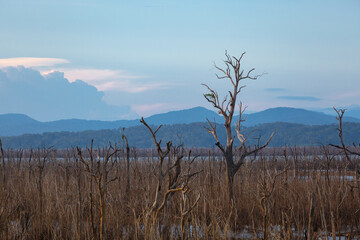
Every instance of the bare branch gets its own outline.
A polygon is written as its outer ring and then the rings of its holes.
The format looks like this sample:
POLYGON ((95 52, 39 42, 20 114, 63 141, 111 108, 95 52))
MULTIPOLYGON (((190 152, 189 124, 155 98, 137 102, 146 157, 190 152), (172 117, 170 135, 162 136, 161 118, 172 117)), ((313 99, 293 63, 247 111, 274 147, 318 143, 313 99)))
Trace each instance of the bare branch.
POLYGON ((154 136, 162 126, 163 125, 159 125, 157 129, 154 131, 154 136))
POLYGON ((246 139, 242 133, 241 135, 241 122, 247 121, 246 120, 246 116, 243 120, 242 116, 245 111, 247 107, 246 105, 243 109, 242 101, 241 103, 240 101, 239 108, 239 118, 237 122, 238 123, 235 123, 236 128, 235 129, 237 133, 238 140, 243 144, 245 144, 245 141, 246 139))
POLYGON ((191 212, 195 207, 198 203, 200 199, 201 195, 201 193, 199 193, 198 196, 195 201, 189 209, 182 213, 183 216, 185 216, 191 212))
POLYGON ((217 141, 216 146, 218 146, 221 151, 223 152, 225 151, 223 146, 220 143, 219 139, 217 135, 216 128, 216 122, 214 121, 213 125, 209 120, 208 118, 207 120, 209 127, 207 127, 203 125, 202 126, 209 132, 207 133, 211 133, 214 137, 216 141, 217 141))
POLYGON ((252 77, 250 76, 251 72, 252 72, 256 69, 255 68, 251 68, 253 69, 249 70, 246 76, 240 78, 240 80, 246 79, 250 79, 255 80, 257 79, 257 76, 252 77))
POLYGON ((168 189, 163 198, 163 202, 161 204, 158 208, 156 212, 156 215, 163 209, 170 194, 173 193, 180 191, 184 190, 183 189, 183 187, 179 188, 173 189, 168 189))
POLYGON ((165 152, 162 151, 160 144, 161 144, 161 140, 159 141, 157 141, 155 134, 156 134, 159 129, 160 129, 162 125, 160 125, 154 132, 151 128, 146 122, 142 116, 140 123, 144 124, 147 128, 151 134, 152 137, 155 145, 160 156, 166 156, 170 150, 171 142, 168 142, 167 144, 167 148, 165 152))
POLYGON ((360 171, 351 159, 351 158, 349 154, 360 156, 360 154, 357 152, 352 151, 346 147, 346 146, 343 139, 343 121, 342 123, 343 116, 346 110, 347 109, 336 109, 334 106, 333 108, 338 115, 336 118, 339 122, 338 133, 341 145, 340 146, 338 145, 330 144, 330 146, 332 146, 342 150, 344 153, 347 160, 352 167, 357 170, 357 173, 360 174, 360 171))
POLYGON ((267 147, 276 131, 276 128, 272 133, 267 142, 263 145, 259 147, 257 147, 251 151, 250 152, 246 152, 245 155, 248 156, 258 152, 259 151, 265 148, 266 147, 267 147))

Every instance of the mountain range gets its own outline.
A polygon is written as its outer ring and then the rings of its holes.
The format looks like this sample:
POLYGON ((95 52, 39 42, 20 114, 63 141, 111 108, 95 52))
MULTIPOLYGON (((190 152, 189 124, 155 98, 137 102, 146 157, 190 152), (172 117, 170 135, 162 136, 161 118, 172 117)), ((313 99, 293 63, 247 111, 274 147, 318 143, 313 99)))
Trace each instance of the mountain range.
MULTIPOLYGON (((23 114, 2 114, 0 117, 0 136, 16 136, 24 134, 41 134, 47 132, 60 132, 64 131, 73 132, 79 132, 89 130, 120 129, 140 125, 139 120, 128 120, 106 121, 90 120, 72 119, 43 122, 38 121, 23 114)), ((318 112, 295 108, 279 107, 277 108, 272 108, 262 111, 245 115, 247 120, 241 124, 247 127, 250 127, 266 123, 271 123, 282 122, 312 126, 315 125, 324 125, 338 123, 334 116, 318 112)), ((188 124, 200 122, 204 122, 208 119, 213 122, 222 123, 224 118, 215 112, 202 107, 196 107, 189 109, 176 111, 172 111, 167 113, 158 114, 145 118, 146 122, 151 125, 161 125, 188 124)), ((360 123, 360 119, 353 117, 347 117, 345 113, 344 122, 360 123)), ((237 121, 238 116, 235 116, 233 122, 237 121)))

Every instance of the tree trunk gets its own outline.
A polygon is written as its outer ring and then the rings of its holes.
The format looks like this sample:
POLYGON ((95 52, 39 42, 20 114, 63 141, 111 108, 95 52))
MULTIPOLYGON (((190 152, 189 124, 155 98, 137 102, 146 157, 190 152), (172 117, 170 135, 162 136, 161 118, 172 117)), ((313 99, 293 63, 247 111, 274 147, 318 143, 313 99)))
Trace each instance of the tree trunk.
POLYGON ((3 150, 1 139, 0 140, 0 149, 1 153, 2 165, 2 187, 4 191, 6 188, 6 168, 5 157, 4 148, 3 150))
POLYGON ((79 240, 82 239, 82 203, 81 180, 81 172, 79 171, 77 178, 78 178, 77 181, 78 199, 78 238, 79 240))
POLYGON ((307 240, 312 240, 313 238, 313 224, 314 208, 314 198, 315 194, 313 193, 312 192, 310 199, 310 203, 308 216, 308 220, 307 235, 307 240))
POLYGON ((228 171, 227 177, 227 181, 228 195, 228 200, 231 205, 232 200, 234 199, 233 188, 233 184, 234 176, 228 171))
POLYGON ((89 207, 90 218, 92 234, 92 235, 95 239, 96 233, 94 221, 93 210, 94 205, 93 207, 94 202, 93 197, 93 180, 92 176, 89 176, 89 193, 90 209, 89 207))
MULTIPOLYGON (((104 220, 105 208, 104 197, 104 193, 100 186, 101 185, 98 185, 99 199, 99 205, 100 209, 99 216, 99 240, 101 240, 103 239, 104 231, 104 220)), ((101 184, 100 182, 99 184, 101 184)))
POLYGON ((234 176, 236 172, 234 168, 233 157, 232 150, 227 149, 225 153, 226 169, 227 182, 228 196, 228 200, 230 205, 231 203, 234 198, 233 190, 233 186, 234 176))
POLYGON ((127 142, 126 143, 126 183, 125 196, 127 205, 127 209, 129 209, 130 205, 129 207, 130 196, 129 198, 130 192, 130 149, 127 142))

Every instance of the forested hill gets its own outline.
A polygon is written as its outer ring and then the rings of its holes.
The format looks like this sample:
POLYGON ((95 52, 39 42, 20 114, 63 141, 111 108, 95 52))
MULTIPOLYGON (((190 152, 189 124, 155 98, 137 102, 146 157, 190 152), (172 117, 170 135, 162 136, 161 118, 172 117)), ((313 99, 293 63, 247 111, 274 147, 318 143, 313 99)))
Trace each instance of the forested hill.
MULTIPOLYGON (((139 119, 135 120, 102 121, 94 120, 71 119, 46 122, 41 122, 22 114, 0 114, 0 136, 15 136, 25 134, 41 134, 47 132, 60 132, 62 131, 77 132, 89 130, 98 130, 111 129, 136 126, 140 125, 139 119)), ((302 109, 282 107, 268 109, 257 113, 246 114, 246 120, 242 125, 250 127, 266 123, 284 122, 308 125, 337 124, 335 116, 329 115, 319 112, 302 109)), ((206 121, 206 119, 220 123, 224 122, 224 118, 215 112, 202 107, 194 107, 196 108, 167 112, 169 113, 158 114, 145 118, 147 123, 156 125, 165 124, 169 125, 178 124, 187 124, 206 121)), ((343 122, 355 122, 360 123, 360 119, 344 114, 343 122)), ((238 116, 234 116, 234 122, 238 120, 238 116)))
MULTIPOLYGON (((260 135, 262 143, 265 141, 276 128, 276 132, 271 142, 270 146, 304 146, 334 143, 339 144, 337 128, 337 124, 311 126, 299 124, 287 123, 269 123, 251 127, 245 128, 243 132, 247 135, 252 133, 249 139, 249 144, 254 145, 260 135)), ((19 136, 9 137, 1 137, 5 148, 33 148, 54 146, 56 148, 69 148, 77 146, 84 147, 90 145, 91 139, 94 139, 94 146, 106 146, 110 142, 115 143, 121 141, 122 129, 115 129, 113 130, 92 130, 77 132, 61 132, 38 134, 27 134, 19 136)), ((206 131, 201 123, 186 124, 164 125, 157 134, 158 139, 162 139, 163 144, 170 140, 175 144, 183 143, 185 147, 215 147, 215 141, 213 136, 206 131)), ((136 126, 125 129, 125 133, 128 139, 130 146, 140 148, 149 148, 153 147, 152 139, 147 129, 143 126, 136 126)), ((360 123, 344 123, 344 138, 347 144, 360 143, 360 123)), ((225 140, 225 132, 223 126, 218 124, 217 128, 219 139, 225 140)), ((234 144, 240 144, 237 140, 234 144)))

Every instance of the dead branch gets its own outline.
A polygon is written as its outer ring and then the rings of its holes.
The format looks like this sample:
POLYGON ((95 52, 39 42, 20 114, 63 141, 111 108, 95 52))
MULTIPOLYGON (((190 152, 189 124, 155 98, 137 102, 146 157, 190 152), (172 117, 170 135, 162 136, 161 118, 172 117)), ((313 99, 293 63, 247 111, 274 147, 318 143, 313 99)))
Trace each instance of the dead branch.
POLYGON ((344 142, 343 135, 343 116, 346 110, 347 109, 336 109, 334 106, 333 108, 337 114, 336 120, 337 119, 339 123, 338 129, 337 127, 339 139, 340 141, 340 145, 330 144, 330 146, 334 147, 343 151, 344 154, 346 159, 353 168, 354 168, 358 175, 360 175, 360 170, 356 164, 355 165, 350 156, 351 155, 353 155, 360 156, 360 153, 358 152, 353 151, 346 146, 344 142))

